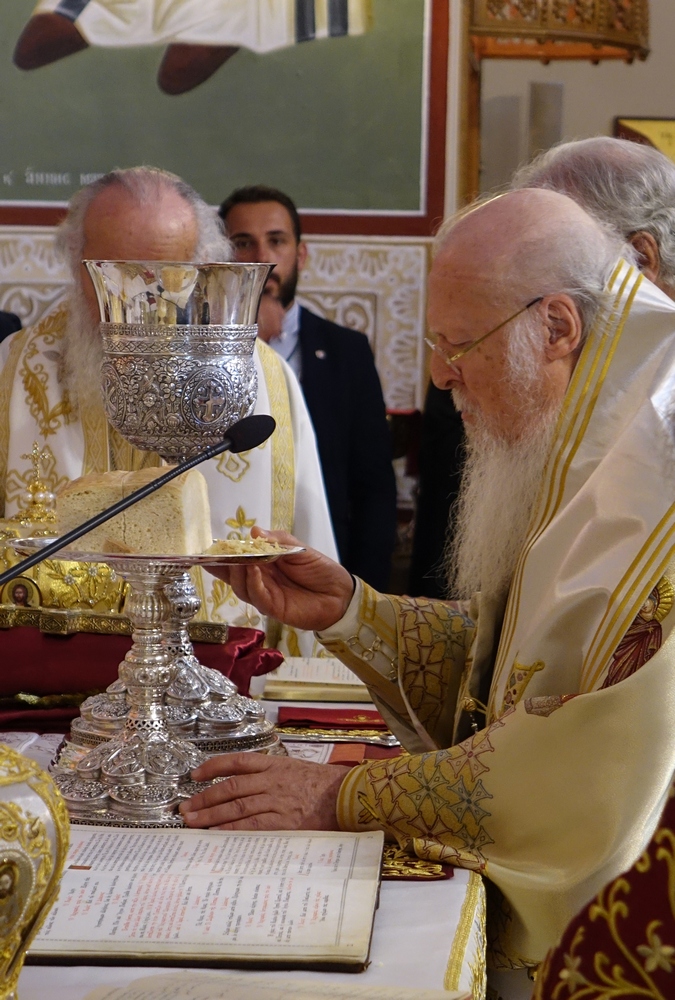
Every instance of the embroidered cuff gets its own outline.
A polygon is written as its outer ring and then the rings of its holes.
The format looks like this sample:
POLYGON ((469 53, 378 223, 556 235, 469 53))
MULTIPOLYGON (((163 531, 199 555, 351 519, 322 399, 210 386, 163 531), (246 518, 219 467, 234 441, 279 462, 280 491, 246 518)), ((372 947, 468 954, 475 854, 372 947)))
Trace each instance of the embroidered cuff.
POLYGON ((356 577, 356 585, 352 599, 343 617, 330 628, 314 634, 330 653, 338 658, 347 666, 376 694, 401 717, 409 715, 398 686, 397 657, 395 638, 395 615, 390 599, 379 594, 356 577))
POLYGON ((357 832, 382 829, 384 828, 368 815, 368 811, 364 807, 364 803, 368 801, 367 788, 368 765, 364 764, 352 768, 345 777, 340 788, 336 808, 336 814, 339 827, 342 831, 357 832))
MULTIPOLYGON (((343 618, 325 631, 315 633, 318 640, 327 648, 333 651, 346 646, 349 650, 349 657, 363 665, 369 676, 363 676, 360 669, 355 670, 367 684, 371 683, 369 677, 374 671, 393 685, 398 686, 397 654, 395 632, 395 613, 389 598, 376 592, 355 576, 355 590, 343 618)), ((351 662, 344 660, 351 669, 355 669, 351 662)), ((345 658, 338 652, 340 659, 345 658)))

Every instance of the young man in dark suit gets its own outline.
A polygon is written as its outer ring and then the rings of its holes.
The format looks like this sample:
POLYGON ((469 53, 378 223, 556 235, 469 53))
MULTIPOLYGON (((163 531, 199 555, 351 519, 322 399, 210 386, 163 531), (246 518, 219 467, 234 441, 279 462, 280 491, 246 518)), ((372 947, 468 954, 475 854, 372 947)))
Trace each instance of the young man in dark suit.
POLYGON ((297 305, 295 294, 299 272, 306 261, 307 249, 301 238, 300 220, 294 202, 282 192, 261 185, 235 190, 221 205, 220 214, 240 261, 275 263, 259 314, 259 334, 289 363, 300 381, 315 431, 337 546, 344 566, 376 588, 387 586, 396 528, 396 492, 389 433, 381 387, 366 335, 330 322, 297 305))

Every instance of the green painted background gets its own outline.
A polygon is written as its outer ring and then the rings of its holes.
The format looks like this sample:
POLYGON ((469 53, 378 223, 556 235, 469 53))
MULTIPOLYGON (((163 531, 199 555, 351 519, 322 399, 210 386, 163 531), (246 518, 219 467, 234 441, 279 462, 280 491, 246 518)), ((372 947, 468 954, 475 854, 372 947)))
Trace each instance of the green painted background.
POLYGON ((172 98, 160 92, 155 82, 164 47, 121 49, 91 48, 52 65, 26 73, 15 68, 11 60, 14 44, 32 10, 31 0, 0 0, 0 200, 65 201, 80 185, 80 175, 143 163, 162 166, 188 179, 209 202, 218 203, 233 187, 248 183, 268 183, 286 190, 304 208, 356 210, 416 210, 419 206, 424 0, 373 0, 373 28, 363 36, 312 41, 258 57, 242 49, 209 80, 191 93, 172 98), (26 184, 26 170, 70 172, 70 185, 26 184))

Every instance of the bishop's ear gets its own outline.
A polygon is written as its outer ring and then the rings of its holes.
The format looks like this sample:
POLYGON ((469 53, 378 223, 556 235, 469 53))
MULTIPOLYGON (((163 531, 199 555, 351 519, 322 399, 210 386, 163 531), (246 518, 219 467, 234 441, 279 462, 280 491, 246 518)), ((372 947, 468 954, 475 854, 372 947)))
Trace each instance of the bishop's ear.
POLYGON ((545 353, 547 360, 551 362, 562 359, 576 351, 582 342, 583 330, 581 316, 573 299, 568 295, 561 293, 556 295, 546 296, 539 307, 543 314, 543 320, 548 332, 545 342, 545 353))
POLYGON ((657 283, 660 272, 661 266, 660 254, 658 245, 655 239, 650 233, 643 231, 639 231, 631 235, 630 241, 638 256, 638 265, 640 269, 650 281, 657 283))

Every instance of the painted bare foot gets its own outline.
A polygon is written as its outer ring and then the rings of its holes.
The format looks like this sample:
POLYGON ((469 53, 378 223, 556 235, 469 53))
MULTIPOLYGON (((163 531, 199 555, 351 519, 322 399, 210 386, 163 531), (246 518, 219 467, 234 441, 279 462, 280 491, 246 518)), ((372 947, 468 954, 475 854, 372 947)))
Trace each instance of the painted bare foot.
POLYGON ((89 47, 87 42, 80 33, 73 21, 57 13, 49 12, 34 15, 27 23, 17 42, 13 56, 14 65, 23 70, 31 70, 50 64, 89 47))
POLYGON ((238 51, 238 46, 216 46, 180 43, 174 43, 167 47, 159 69, 157 78, 160 89, 168 95, 179 95, 195 88, 211 77, 220 67, 238 51))

